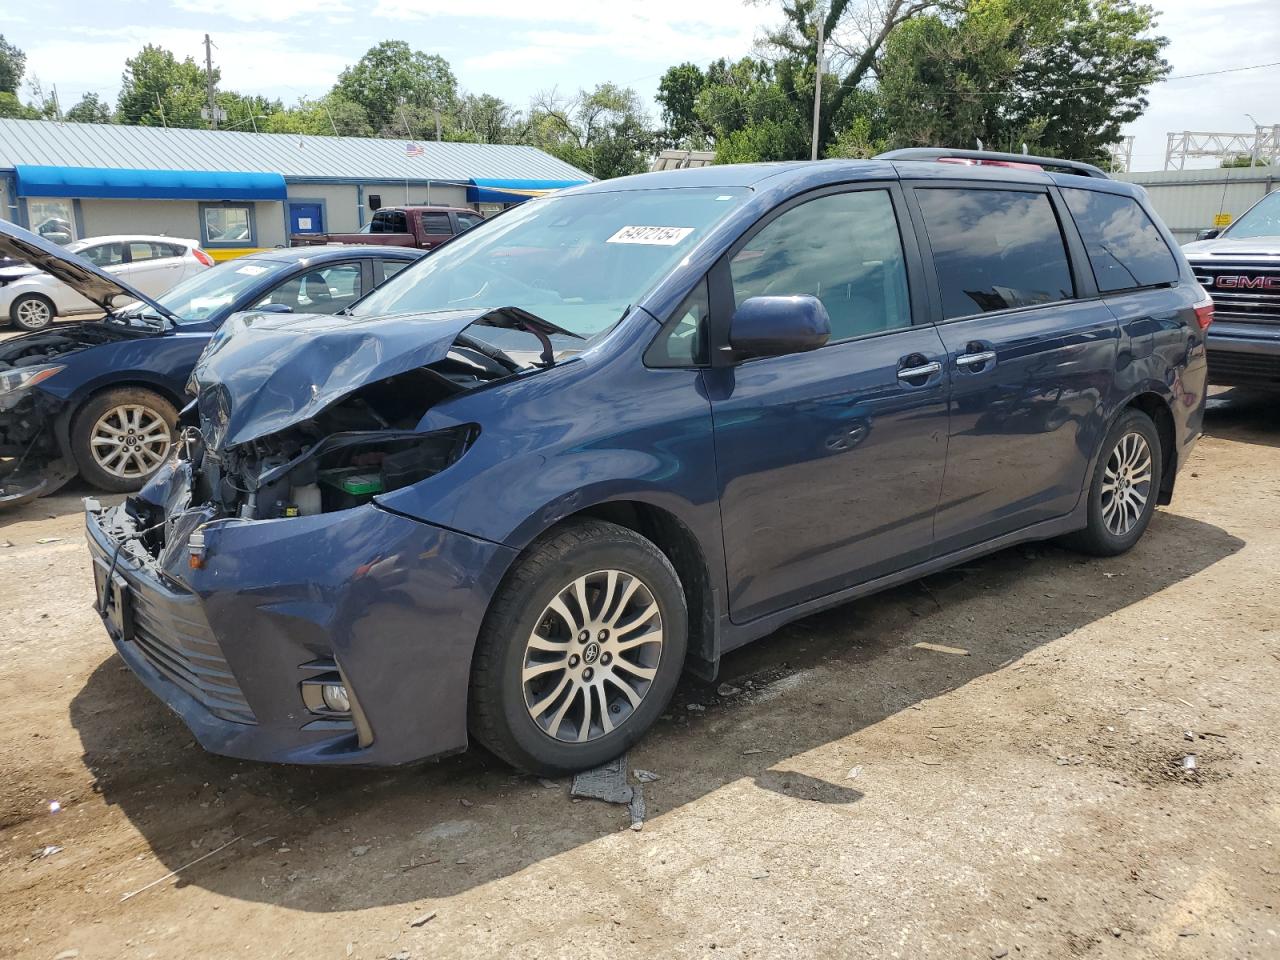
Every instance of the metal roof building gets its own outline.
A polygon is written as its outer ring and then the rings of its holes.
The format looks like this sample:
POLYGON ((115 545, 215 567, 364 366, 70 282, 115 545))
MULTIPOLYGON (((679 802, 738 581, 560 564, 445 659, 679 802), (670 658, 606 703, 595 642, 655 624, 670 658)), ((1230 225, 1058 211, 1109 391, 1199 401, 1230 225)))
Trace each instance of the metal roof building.
POLYGON ((533 147, 346 137, 333 137, 0 119, 0 215, 59 240, 109 233, 148 232, 196 238, 216 255, 233 255, 248 249, 284 245, 289 234, 357 231, 373 209, 403 203, 473 206, 485 214, 544 192, 589 181, 590 175, 533 147))

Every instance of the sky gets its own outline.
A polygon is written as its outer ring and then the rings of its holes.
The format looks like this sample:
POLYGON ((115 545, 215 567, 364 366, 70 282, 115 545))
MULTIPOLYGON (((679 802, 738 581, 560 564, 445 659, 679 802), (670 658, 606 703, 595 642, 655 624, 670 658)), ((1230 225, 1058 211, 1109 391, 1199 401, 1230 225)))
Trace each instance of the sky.
MULTIPOLYGON (((464 90, 496 94, 523 109, 533 94, 553 88, 569 93, 607 80, 635 88, 651 107, 659 78, 669 65, 688 60, 701 64, 747 54, 762 30, 778 22, 777 8, 767 0, 613 0, 609 3, 568 0, 275 0, 45 0, 0 0, 0 32, 28 53, 27 74, 56 89, 64 109, 91 90, 114 101, 125 59, 150 42, 202 61, 204 33, 211 34, 224 88, 282 98, 287 103, 327 91, 339 71, 380 40, 399 39, 449 60, 464 90)), ((1280 123, 1280 66, 1207 77, 1169 80, 1153 89, 1147 114, 1124 131, 1135 136, 1133 169, 1161 169, 1168 131, 1251 131, 1250 113, 1263 124, 1280 123)), ((1158 30, 1172 41, 1165 52, 1175 77, 1280 61, 1280 0, 1153 0, 1161 14, 1158 30)))

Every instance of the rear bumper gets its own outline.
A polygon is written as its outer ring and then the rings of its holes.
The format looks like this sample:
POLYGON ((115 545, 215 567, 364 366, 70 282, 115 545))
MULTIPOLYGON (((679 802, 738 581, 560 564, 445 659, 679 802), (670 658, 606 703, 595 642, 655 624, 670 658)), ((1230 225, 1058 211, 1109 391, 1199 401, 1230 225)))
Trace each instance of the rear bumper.
POLYGON ((122 506, 105 511, 89 500, 85 528, 95 571, 98 611, 118 652, 141 681, 183 719, 202 746, 212 752, 250 760, 311 764, 399 764, 466 749, 466 696, 472 651, 485 608, 514 551, 368 506, 331 514, 273 521, 216 521, 206 526, 207 558, 203 570, 180 569, 186 550, 168 551, 156 562, 131 537, 137 526, 122 506), (337 670, 355 701, 352 718, 320 715, 308 709, 300 690, 303 681, 337 670))
POLYGON ((1221 322, 1210 328, 1206 344, 1209 367, 1210 383, 1229 386, 1247 386, 1280 389, 1280 325, 1248 324, 1221 322))

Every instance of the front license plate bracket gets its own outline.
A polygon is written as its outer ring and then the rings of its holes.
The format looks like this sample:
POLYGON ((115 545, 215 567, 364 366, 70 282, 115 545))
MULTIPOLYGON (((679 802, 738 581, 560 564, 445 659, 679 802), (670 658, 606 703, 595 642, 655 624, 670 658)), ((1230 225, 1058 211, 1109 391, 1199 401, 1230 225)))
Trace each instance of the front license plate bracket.
POLYGON ((96 593, 94 607, 103 619, 109 631, 124 642, 133 638, 133 620, 131 599, 128 584, 123 575, 111 569, 109 564, 99 558, 95 563, 95 581, 96 593))

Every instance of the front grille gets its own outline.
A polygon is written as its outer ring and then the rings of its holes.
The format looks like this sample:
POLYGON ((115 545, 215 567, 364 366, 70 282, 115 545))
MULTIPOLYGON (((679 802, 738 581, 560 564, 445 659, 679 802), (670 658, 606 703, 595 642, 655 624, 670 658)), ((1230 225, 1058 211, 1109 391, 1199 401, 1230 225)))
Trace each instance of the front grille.
POLYGON ((256 724, 256 719, 194 599, 168 593, 146 582, 131 581, 131 596, 134 631, 132 643, 151 665, 221 719, 244 724, 256 724))
POLYGON ((1264 355, 1215 350, 1210 340, 1210 348, 1207 353, 1210 382, 1226 386, 1257 387, 1280 387, 1280 359, 1264 355))
POLYGON ((1280 324, 1280 263, 1262 265, 1246 262, 1224 262, 1216 257, 1213 262, 1192 262, 1192 268, 1197 280, 1205 287, 1215 304, 1215 319, 1245 323, 1280 324), (1234 286, 1219 286, 1223 277, 1236 278, 1234 286), (1246 286, 1260 281, 1266 285, 1246 286))

